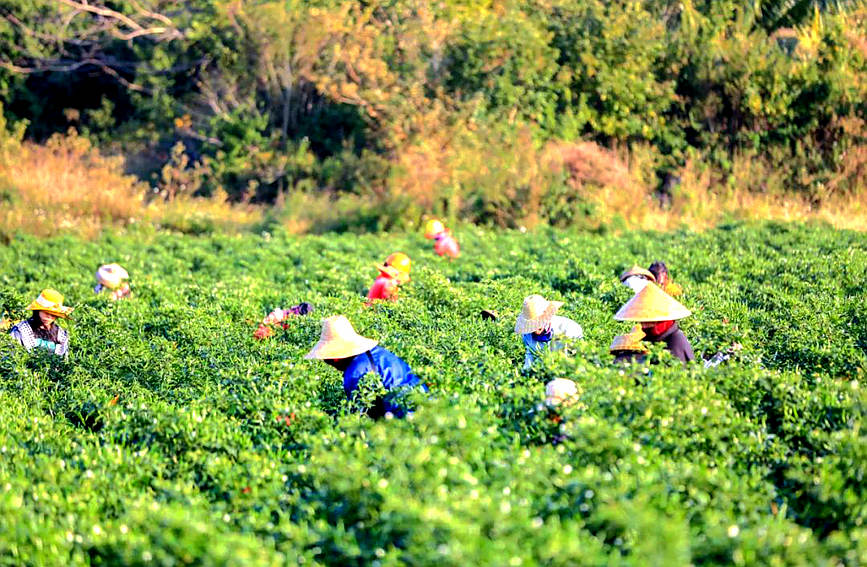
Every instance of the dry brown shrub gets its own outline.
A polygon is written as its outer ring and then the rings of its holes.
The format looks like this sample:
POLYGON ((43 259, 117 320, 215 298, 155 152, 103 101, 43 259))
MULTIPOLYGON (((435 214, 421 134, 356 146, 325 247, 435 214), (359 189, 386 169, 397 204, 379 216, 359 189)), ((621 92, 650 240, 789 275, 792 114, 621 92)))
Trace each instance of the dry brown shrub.
POLYGON ((132 176, 123 174, 122 159, 103 156, 84 138, 72 132, 65 136, 55 135, 45 144, 22 143, 16 152, 7 154, 0 164, 0 173, 10 193, 10 204, 3 213, 3 225, 6 230, 21 229, 28 233, 45 236, 73 228, 87 236, 93 236, 106 225, 124 225, 134 221, 142 215, 145 188, 132 176))
POLYGON ((123 158, 104 156, 85 139, 72 131, 66 135, 55 135, 43 145, 4 138, 0 161, 0 236, 8 237, 18 231, 39 236, 49 236, 62 232, 72 232, 88 238, 94 237, 107 227, 122 227, 140 221, 182 230, 186 227, 198 227, 238 230, 261 220, 261 210, 248 207, 227 205, 224 194, 212 199, 178 199, 169 204, 157 202, 146 205, 144 198, 148 187, 133 176, 124 174, 123 158))

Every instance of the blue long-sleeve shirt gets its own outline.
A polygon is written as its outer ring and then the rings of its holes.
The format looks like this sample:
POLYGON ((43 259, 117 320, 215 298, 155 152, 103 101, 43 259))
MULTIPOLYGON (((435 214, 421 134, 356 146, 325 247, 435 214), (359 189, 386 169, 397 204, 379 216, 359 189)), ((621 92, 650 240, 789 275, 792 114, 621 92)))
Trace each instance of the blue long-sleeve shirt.
MULTIPOLYGON (((381 378, 383 387, 387 390, 398 390, 420 386, 423 391, 428 392, 428 387, 424 385, 419 377, 413 374, 408 364, 400 358, 384 348, 378 345, 369 351, 355 356, 349 366, 344 372, 343 379, 344 390, 348 398, 352 399, 362 377, 369 373, 375 373, 381 378)), ((397 417, 403 417, 407 409, 401 405, 400 392, 395 391, 385 396, 383 400, 383 412, 390 412, 397 417)))

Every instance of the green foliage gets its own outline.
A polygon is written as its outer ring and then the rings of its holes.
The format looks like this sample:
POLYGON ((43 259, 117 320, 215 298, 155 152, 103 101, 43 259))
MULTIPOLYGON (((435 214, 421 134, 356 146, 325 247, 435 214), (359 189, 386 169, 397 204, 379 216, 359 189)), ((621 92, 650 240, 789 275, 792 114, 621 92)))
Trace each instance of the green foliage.
MULTIPOLYGON (((864 544, 865 492, 864 380, 867 375, 867 298, 862 281, 867 265, 866 236, 812 225, 732 225, 704 233, 633 233, 615 237, 551 230, 526 233, 457 228, 464 255, 457 262, 443 262, 420 235, 291 237, 284 234, 197 237, 160 233, 106 235, 98 240, 16 238, 0 249, 0 311, 15 321, 41 287, 55 286, 72 306, 70 358, 26 352, 0 334, 0 558, 10 564, 428 565, 642 564, 859 565, 867 561, 864 544), (651 352, 651 365, 613 366, 606 346, 629 325, 612 321, 612 314, 631 294, 616 278, 625 266, 664 258, 694 315, 681 323, 698 356, 706 358, 738 341, 744 347, 732 361, 714 369, 682 365, 658 347, 651 352), (406 420, 369 420, 344 398, 339 373, 321 363, 301 359, 318 337, 320 316, 345 313, 356 327, 405 359, 430 387, 430 396, 415 396, 416 412, 406 420), (572 355, 550 354, 529 375, 520 373, 524 349, 511 328, 524 296, 535 292, 566 301, 561 313, 582 323, 586 338, 571 345, 572 355), (375 275, 372 264, 397 248, 411 254, 414 272, 399 301, 363 308, 363 295, 375 275), (132 273, 133 298, 114 303, 91 292, 93 270, 104 261, 118 261, 132 273), (265 312, 307 300, 317 309, 263 342, 252 334, 265 312), (556 410, 543 406, 544 382, 553 377, 571 377, 579 386, 579 402, 556 410), (477 317, 484 307, 500 313, 496 322, 477 317)), ((371 381, 364 392, 371 399, 381 393, 371 381)))

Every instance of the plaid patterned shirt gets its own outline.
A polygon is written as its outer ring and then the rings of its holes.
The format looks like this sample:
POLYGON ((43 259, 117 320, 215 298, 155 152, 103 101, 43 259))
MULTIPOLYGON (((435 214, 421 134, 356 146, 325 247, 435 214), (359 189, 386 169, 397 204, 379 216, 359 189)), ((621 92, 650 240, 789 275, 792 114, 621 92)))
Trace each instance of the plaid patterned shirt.
POLYGON ((68 333, 63 328, 58 326, 58 343, 38 338, 34 334, 28 320, 24 320, 11 328, 10 335, 29 351, 36 347, 44 348, 60 356, 68 356, 68 333))

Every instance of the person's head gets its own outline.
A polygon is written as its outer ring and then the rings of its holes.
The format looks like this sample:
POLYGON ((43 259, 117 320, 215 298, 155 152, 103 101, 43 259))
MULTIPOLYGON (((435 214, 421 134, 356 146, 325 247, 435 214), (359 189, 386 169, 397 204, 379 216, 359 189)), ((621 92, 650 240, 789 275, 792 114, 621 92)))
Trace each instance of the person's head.
POLYGON ((381 272, 386 275, 397 280, 402 284, 410 281, 411 259, 405 253, 399 252, 395 252, 388 256, 384 264, 378 267, 381 272))
POLYGON ((531 295, 526 297, 523 303, 521 312, 517 319, 515 327, 515 333, 519 335, 524 335, 529 333, 540 334, 547 334, 551 328, 552 320, 557 311, 564 303, 556 301, 549 301, 540 295, 531 295))
POLYGON ((426 222, 425 228, 425 237, 429 239, 434 239, 438 235, 445 231, 445 226, 440 220, 436 219, 431 219, 426 222))
POLYGON ((655 278, 657 284, 664 289, 667 282, 668 282, 669 276, 668 270, 666 264, 662 261, 655 261, 650 265, 649 270, 655 278))
POLYGON ((38 318, 42 325, 49 328, 58 317, 67 318, 74 308, 63 305, 64 296, 55 290, 49 288, 43 290, 40 295, 26 308, 34 313, 34 318, 38 318))
POLYGON ((127 279, 129 279, 129 275, 126 269, 115 263, 100 266, 96 273, 96 278, 99 284, 109 289, 114 290, 120 288, 127 279))
POLYGON ((320 338, 318 342, 304 358, 323 360, 332 367, 344 370, 354 357, 370 350, 376 346, 378 342, 360 335, 356 332, 347 318, 341 314, 323 319, 320 338))
POLYGON ((46 328, 50 328, 54 323, 57 318, 57 316, 47 311, 42 310, 34 311, 34 316, 38 319, 42 326, 46 328))

